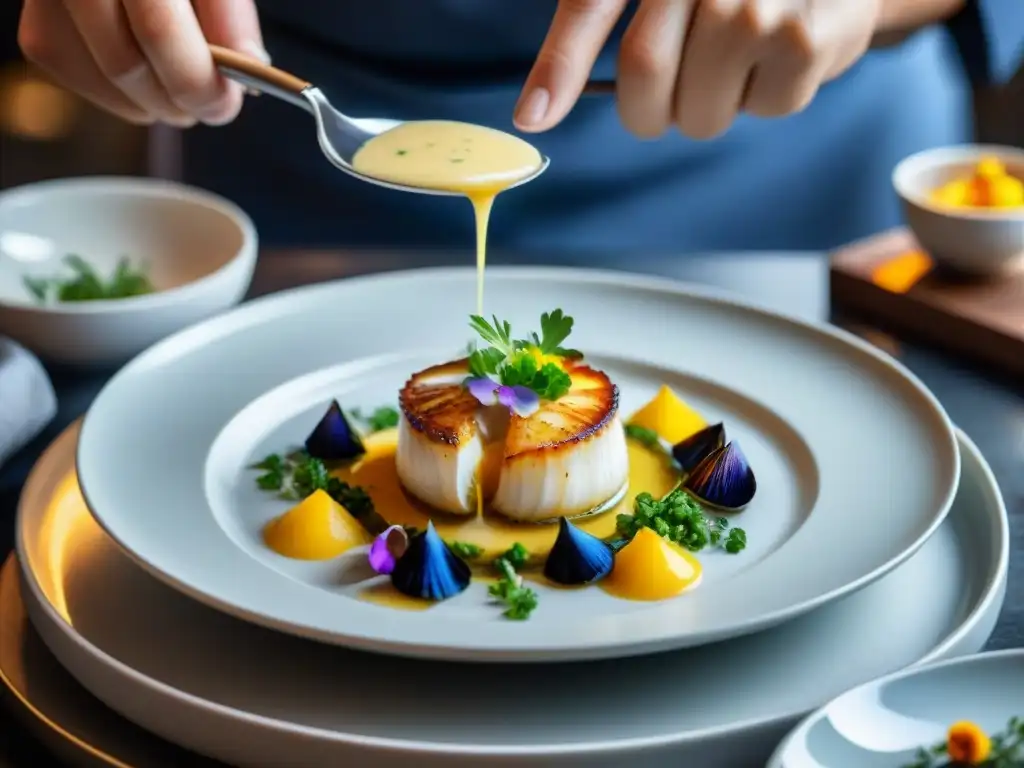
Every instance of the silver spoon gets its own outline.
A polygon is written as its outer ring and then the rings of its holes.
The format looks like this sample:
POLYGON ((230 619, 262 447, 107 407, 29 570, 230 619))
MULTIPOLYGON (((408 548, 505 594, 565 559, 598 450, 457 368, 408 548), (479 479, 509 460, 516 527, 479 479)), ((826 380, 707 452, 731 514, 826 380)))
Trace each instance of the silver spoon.
MULTIPOLYGON (((352 161, 359 148, 372 138, 402 123, 402 121, 371 118, 352 118, 335 109, 321 90, 312 84, 287 72, 226 48, 210 45, 214 61, 223 75, 253 90, 271 95, 303 109, 312 114, 316 123, 319 146, 330 162, 344 172, 363 181, 396 190, 426 194, 457 196, 461 193, 396 184, 363 174, 353 168, 352 161)), ((512 187, 518 186, 537 178, 550 164, 549 158, 542 156, 542 163, 534 173, 515 183, 512 187)))

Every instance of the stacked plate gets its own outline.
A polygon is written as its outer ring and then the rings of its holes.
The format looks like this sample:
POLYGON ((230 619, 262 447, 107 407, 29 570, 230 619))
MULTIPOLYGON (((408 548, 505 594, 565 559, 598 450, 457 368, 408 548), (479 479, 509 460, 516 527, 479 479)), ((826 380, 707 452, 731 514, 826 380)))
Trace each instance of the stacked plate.
POLYGON ((302 439, 332 398, 361 410, 392 401, 410 373, 448 358, 467 341, 465 301, 474 295, 474 273, 466 270, 428 270, 349 280, 274 295, 182 332, 137 357, 111 380, 83 421, 56 441, 33 472, 20 505, 17 573, 7 572, 1 605, 19 611, 11 580, 19 577, 26 614, 56 658, 90 692, 143 729, 215 760, 242 766, 427 765, 662 766, 701 756, 700 765, 761 765, 798 718, 846 689, 910 666, 975 652, 985 644, 1002 604, 1007 562, 1006 516, 997 487, 983 459, 922 385, 896 363, 851 337, 666 281, 577 270, 495 269, 488 273, 488 305, 518 328, 532 328, 540 314, 559 306, 576 320, 571 342, 619 385, 621 412, 633 412, 666 384, 710 422, 724 421, 757 471, 758 497, 742 515, 748 546, 739 556, 709 553, 699 589, 655 604, 617 600, 599 591, 539 589, 539 606, 527 622, 502 619, 480 584, 425 611, 403 611, 360 600, 337 561, 290 561, 265 548, 259 531, 288 505, 256 490, 251 463, 302 439))

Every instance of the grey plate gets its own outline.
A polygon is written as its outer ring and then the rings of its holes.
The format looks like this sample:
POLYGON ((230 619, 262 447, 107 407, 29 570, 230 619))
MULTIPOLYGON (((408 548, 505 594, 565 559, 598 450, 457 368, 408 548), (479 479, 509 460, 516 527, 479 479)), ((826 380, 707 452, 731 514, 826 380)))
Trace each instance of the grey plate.
POLYGON ((954 723, 966 720, 976 724, 988 734, 1003 732, 1010 718, 1024 718, 1024 648, 952 660, 897 674, 861 686, 843 694, 802 721, 780 747, 768 768, 899 768, 912 762, 917 749, 945 742, 948 728, 954 723))
MULTIPOLYGON (((18 551, 23 570, 23 593, 30 617, 49 648, 73 675, 108 705, 164 738, 236 765, 320 768, 324 765, 476 767, 480 765, 610 768, 676 765, 694 759, 701 765, 748 767, 764 759, 796 718, 843 690, 906 666, 980 650, 994 626, 1004 594, 1008 549, 1006 514, 993 476, 974 446, 961 435, 964 473, 951 516, 913 558, 871 587, 771 631, 703 648, 624 660, 544 665, 467 665, 406 660, 343 650, 254 627, 185 598, 137 568, 92 521, 77 490, 72 472, 76 430, 71 428, 47 451, 28 481, 19 514, 18 551), (929 600, 906 600, 927 593, 929 600)), ((117 732, 98 727, 105 749, 117 750, 117 732)))
POLYGON ((350 648, 455 661, 558 661, 619 657, 705 644, 766 629, 868 585, 911 556, 938 527, 952 502, 960 472, 953 427, 938 401, 904 367, 866 343, 826 325, 807 324, 709 290, 623 273, 531 267, 494 269, 488 273, 487 306, 523 333, 535 326, 541 313, 560 306, 577 319, 571 341, 620 386, 620 410, 629 415, 667 382, 711 422, 724 421, 730 438, 741 443, 758 477, 758 496, 736 520, 748 533, 748 548, 738 557, 707 553, 701 587, 679 598, 650 604, 616 599, 597 589, 567 591, 539 587, 540 606, 527 622, 501 621, 482 582, 425 612, 393 611, 353 598, 360 585, 339 584, 342 562, 310 563, 278 557, 263 544, 260 528, 287 506, 256 491, 251 464, 268 453, 302 441, 333 397, 347 407, 371 408, 394 400, 411 372, 457 355, 471 336, 467 319, 476 284, 473 269, 430 269, 351 279, 275 294, 198 325, 151 348, 122 369, 103 389, 85 417, 77 459, 83 492, 100 526, 143 568, 193 598, 248 621, 350 648))

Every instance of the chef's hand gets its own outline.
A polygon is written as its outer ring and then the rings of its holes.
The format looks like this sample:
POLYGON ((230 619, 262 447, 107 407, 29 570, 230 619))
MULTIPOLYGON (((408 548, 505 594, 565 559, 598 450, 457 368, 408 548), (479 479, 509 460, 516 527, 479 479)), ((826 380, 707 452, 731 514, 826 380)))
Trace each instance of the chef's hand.
POLYGON ((212 42, 266 60, 254 0, 25 0, 18 32, 19 45, 26 57, 51 75, 56 81, 105 109, 133 123, 146 124, 161 121, 184 128, 198 121, 220 125, 233 119, 242 107, 242 88, 219 75, 207 46, 212 42))
MULTIPOLYGON (((800 111, 812 100, 821 84, 843 72, 868 50, 884 0, 642 0, 622 40, 617 71, 617 104, 625 128, 641 137, 654 138, 673 125, 689 137, 707 139, 726 131, 741 111, 762 117, 781 116, 800 111)), ((577 101, 598 55, 627 4, 627 0, 560 0, 548 33, 516 108, 515 123, 523 131, 544 131, 560 123, 577 101)))

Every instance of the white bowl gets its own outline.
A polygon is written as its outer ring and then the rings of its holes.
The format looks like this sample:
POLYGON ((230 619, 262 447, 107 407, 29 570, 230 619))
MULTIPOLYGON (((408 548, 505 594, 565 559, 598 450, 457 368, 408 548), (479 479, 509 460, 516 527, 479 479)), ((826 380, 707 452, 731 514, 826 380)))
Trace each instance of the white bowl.
POLYGON ((237 304, 248 290, 259 248, 254 223, 241 209, 224 199, 201 190, 166 181, 137 178, 95 177, 42 182, 0 192, 0 335, 10 336, 47 361, 75 365, 110 365, 122 363, 168 335, 237 304), (39 304, 23 283, 26 276, 47 277, 66 272, 62 258, 71 253, 81 256, 106 277, 124 256, 136 264, 146 264, 156 293, 123 299, 39 304))
POLYGON ((953 209, 931 202, 930 197, 933 190, 954 179, 971 175, 979 159, 988 155, 1002 160, 1012 175, 1024 180, 1024 149, 991 145, 963 145, 931 149, 915 154, 901 161, 894 170, 892 177, 893 186, 902 200, 906 222, 924 249, 939 263, 966 273, 978 275, 995 275, 1019 269, 1024 261, 1024 208, 1004 209, 953 209))

